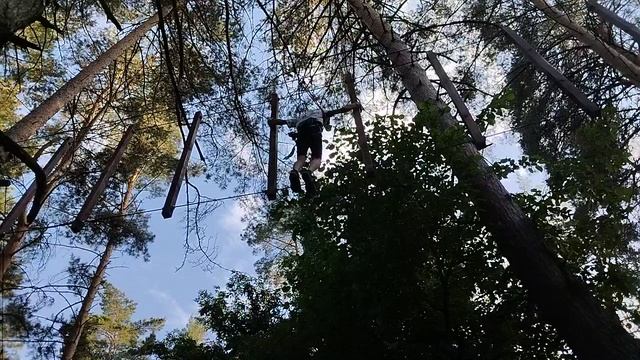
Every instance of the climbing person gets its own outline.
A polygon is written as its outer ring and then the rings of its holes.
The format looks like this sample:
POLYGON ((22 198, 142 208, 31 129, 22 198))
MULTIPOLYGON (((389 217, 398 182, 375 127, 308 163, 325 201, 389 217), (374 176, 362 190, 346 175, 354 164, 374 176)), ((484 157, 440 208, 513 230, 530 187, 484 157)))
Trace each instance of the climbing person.
POLYGON ((304 180, 306 192, 312 196, 315 192, 315 183, 313 173, 320 168, 322 155, 322 126, 328 131, 330 128, 329 119, 335 115, 345 113, 357 108, 361 108, 360 104, 355 103, 346 105, 338 109, 325 112, 320 110, 312 111, 308 111, 296 118, 288 120, 277 120, 275 125, 286 125, 297 130, 290 134, 295 140, 297 151, 297 157, 289 176, 292 190, 297 193, 303 193, 299 176, 304 180), (311 149, 311 160, 307 169, 303 169, 307 159, 307 153, 311 149))

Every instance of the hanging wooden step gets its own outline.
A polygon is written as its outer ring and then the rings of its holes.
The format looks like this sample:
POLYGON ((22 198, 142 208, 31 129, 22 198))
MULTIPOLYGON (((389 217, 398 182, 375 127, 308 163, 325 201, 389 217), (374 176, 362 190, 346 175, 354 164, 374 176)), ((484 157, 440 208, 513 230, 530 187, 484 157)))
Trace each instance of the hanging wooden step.
POLYGON ((529 61, 534 64, 537 68, 547 74, 551 79, 563 92, 577 103, 585 112, 591 116, 598 116, 601 110, 596 104, 592 102, 569 80, 561 73, 549 63, 525 40, 507 26, 500 26, 504 33, 508 35, 529 61))
POLYGON ((438 59, 436 54, 430 51, 427 52, 427 57, 441 82, 441 85, 444 87, 461 117, 471 137, 472 141, 478 150, 483 149, 487 147, 486 139, 474 118, 467 107, 464 101, 446 73, 438 59))
POLYGON ((47 191, 47 176, 42 168, 34 158, 8 136, 4 132, 0 131, 0 148, 5 150, 26 165, 33 173, 35 178, 34 181, 36 188, 31 209, 27 217, 26 222, 31 223, 37 215, 44 201, 47 191))
POLYGON ((587 0, 588 5, 597 13, 608 22, 613 25, 614 25, 628 34, 640 45, 640 29, 636 26, 619 16, 614 12, 603 6, 596 1, 598 0, 587 0))
MULTIPOLYGON (((38 189, 38 185, 35 180, 34 180, 27 189, 17 203, 16 203, 0 225, 0 234, 9 232, 20 216, 25 213, 28 205, 34 198, 38 189)), ((60 160, 69 150, 71 146, 71 139, 67 138, 56 151, 49 160, 42 170, 43 170, 45 177, 49 176, 58 164, 60 160)), ((31 222, 39 209, 43 200, 39 200, 40 204, 35 204, 36 208, 30 211, 31 222)), ((42 189, 46 193, 47 189, 42 189)))
MULTIPOLYGON (((368 144, 368 140, 361 114, 361 108, 354 108, 352 111, 358 138, 358 142, 363 162, 365 166, 365 174, 369 177, 373 177, 375 174, 375 168, 368 144)), ((355 88, 355 81, 353 76, 350 72, 346 72, 344 76, 344 82, 351 104, 360 104, 355 88)))
POLYGON ((162 216, 166 219, 172 217, 175 206, 183 180, 186 174, 188 163, 196 138, 197 131, 202 119, 202 114, 199 110, 195 114, 187 137, 175 172, 162 211, 162 216))
POLYGON ((278 119, 279 105, 279 99, 277 93, 273 92, 270 98, 271 109, 269 141, 269 157, 268 162, 267 185, 267 198, 270 200, 275 200, 277 192, 277 172, 278 150, 278 129, 276 123, 278 119))
POLYGON ((135 125, 131 125, 125 132, 111 157, 108 161, 97 182, 92 189, 89 195, 85 201, 80 211, 69 228, 75 233, 80 232, 83 227, 85 222, 89 217, 108 184, 109 180, 115 172, 119 164, 134 133, 135 125))

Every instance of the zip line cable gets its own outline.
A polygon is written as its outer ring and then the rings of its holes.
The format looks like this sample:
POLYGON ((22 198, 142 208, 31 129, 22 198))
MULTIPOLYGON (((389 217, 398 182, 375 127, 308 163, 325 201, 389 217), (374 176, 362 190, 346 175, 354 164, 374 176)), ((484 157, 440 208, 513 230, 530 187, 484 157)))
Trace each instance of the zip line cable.
MULTIPOLYGON (((296 71, 296 78, 290 80, 285 82, 296 82, 301 86, 311 95, 311 92, 304 82, 303 78, 308 77, 311 79, 323 73, 335 73, 338 68, 347 68, 351 66, 355 66, 355 61, 354 64, 348 64, 320 73, 316 71, 312 74, 308 76, 300 76, 296 71)), ((187 105, 193 106, 196 104, 203 104, 226 98, 228 96, 220 96, 218 97, 195 101, 187 105)), ((413 56, 419 54, 414 51, 410 51, 412 58, 408 63, 394 65, 397 66, 402 66, 419 62, 427 59, 419 57, 415 58, 413 56)), ((176 110, 172 108, 168 108, 139 114, 135 117, 172 111, 176 110)), ((315 89, 323 89, 325 96, 328 89, 340 82, 316 86, 315 89)), ((175 121, 167 121, 163 123, 158 123, 140 128, 145 129, 155 128, 164 124, 175 124, 175 121)), ((245 94, 250 92, 270 89, 272 86, 259 86, 245 91, 245 94)), ((378 71, 384 71, 384 69, 373 69, 357 79, 361 80, 378 71)), ((245 107, 262 106, 262 111, 267 101, 243 105, 245 107)), ((524 127, 520 126, 499 133, 487 135, 486 137, 493 137, 508 132, 513 131, 518 128, 524 127)), ((225 111, 215 111, 211 112, 207 110, 207 114, 210 118, 211 114, 218 115, 228 113, 225 111)), ((103 130, 108 131, 112 131, 116 126, 93 129, 99 131, 103 130)), ((48 137, 75 130, 64 130, 54 134, 49 134, 48 137)), ((282 98, 298 96, 298 95, 289 93, 282 98)), ((339 55, 339 52, 325 56, 325 58, 339 55)), ((120 117, 121 121, 134 118, 133 116, 124 118, 120 117)), ((176 207, 190 206, 193 203, 188 203, 176 207)), ((368 61, 360 60, 358 64, 368 63, 368 61)), ((342 52, 354 52, 353 48, 342 52)), ((86 138, 87 140, 96 142, 95 139, 86 138)), ((98 142, 102 146, 109 147, 105 144, 98 142)), ((392 51, 386 55, 392 55, 392 51)), ((33 227, 34 231, 39 228, 33 227)), ((282 158, 277 160, 283 162, 282 158)), ((93 135, 93 138, 100 135, 93 135)), ((527 124, 525 126, 529 126, 533 124, 527 124)), ((439 41, 435 39, 434 43, 439 41)), ((242 196, 247 194, 236 195, 242 196)), ((360 50, 355 48, 355 51, 360 50)), ((458 146, 458 143, 453 146, 458 146)), ((148 212, 153 212, 153 209, 148 212)))
MULTIPOLYGON (((162 125, 170 125, 175 124, 175 121, 171 121, 167 121, 153 124, 139 128, 142 130, 155 128, 162 125)), ((374 69, 355 79, 359 82, 375 73, 384 72, 384 69, 374 69)), ((167 108, 140 114, 136 116, 162 113, 167 112, 171 112, 175 109, 167 108)), ((325 91, 332 86, 343 83, 341 81, 337 81, 331 84, 319 85, 315 86, 315 89, 324 89, 325 91)), ((413 58, 407 63, 395 65, 398 66, 402 66, 415 63, 427 59, 422 57, 416 57, 418 58, 413 58)), ((101 131, 110 132, 119 125, 95 128, 94 130, 101 131)), ((253 103, 244 106, 251 108, 259 106, 262 106, 262 111, 267 102, 265 101, 261 102, 253 103)), ((205 110, 209 118, 212 115, 220 115, 227 113, 223 111, 213 111, 205 110)), ((108 146, 97 141, 95 138, 101 135, 94 132, 87 140, 97 142, 102 145, 108 147, 108 146)), ((225 97, 219 97, 191 103, 192 104, 198 103, 202 104, 224 98, 225 97)), ((248 89, 247 92, 262 90, 270 88, 265 86, 248 89)), ((48 137, 74 131, 72 128, 68 130, 62 130, 55 134, 48 135, 48 137)), ((298 95, 296 94, 290 93, 283 96, 282 99, 290 98, 298 95)), ((121 120, 127 120, 135 118, 133 117, 125 117, 121 120)), ((340 67, 343 68, 347 68, 351 65, 346 64, 340 67)), ((260 112, 256 112, 257 115, 266 118, 260 112)), ((284 159, 277 159, 284 164, 284 159)), ((312 77, 319 75, 317 73, 310 76, 312 77)), ((366 61, 360 61, 357 63, 361 64, 366 61)), ((47 139, 47 137, 42 136, 41 138, 47 139)), ((293 79, 290 81, 297 81, 297 79, 293 79)), ((345 52, 350 52, 353 50, 349 50, 345 52)), ((331 70, 323 72, 327 73, 331 70)), ((428 69, 429 65, 425 68, 428 69)), ((526 126, 532 125, 531 123, 526 126)), ((265 151, 265 149, 260 150, 265 151)), ((486 136, 490 137, 491 135, 486 136)))
MULTIPOLYGON (((350 65, 344 65, 322 71, 317 71, 307 75, 298 75, 296 72, 296 77, 281 83, 283 84, 292 84, 297 82, 303 89, 301 90, 311 93, 309 85, 308 87, 304 80, 307 79, 313 80, 314 77, 325 74, 334 74, 341 69, 346 69, 350 65)), ((228 95, 221 95, 216 97, 194 101, 184 104, 188 106, 193 106, 197 104, 201 105, 227 99, 228 95)), ((172 112, 176 111, 174 107, 147 112, 142 112, 136 116, 172 112)), ((265 85, 252 88, 245 90, 244 93, 247 93, 272 89, 272 85, 265 85)), ((354 50, 350 49, 324 56, 324 60, 353 52, 354 50)), ((314 86, 314 89, 318 90, 322 89, 326 91, 331 86, 342 83, 340 81, 332 84, 314 86)), ((378 44, 373 44, 355 49, 356 51, 379 46, 378 44)), ((424 47, 431 44, 435 44, 441 40, 437 39, 420 45, 424 47)), ((450 51, 462 49, 470 44, 465 44, 454 48, 448 49, 450 51)), ((130 117, 121 117, 121 121, 133 119, 134 115, 130 117)), ((369 61, 362 60, 357 62, 358 64, 371 63, 369 61)), ((270 59, 265 60, 264 62, 275 60, 275 56, 271 56, 270 59)), ((37 137, 33 137, 30 139, 45 138, 51 135, 37 137)), ((426 58, 419 58, 411 61, 416 61, 427 60, 426 58)), ((295 97, 291 94, 287 94, 282 97, 295 97)), ((419 54, 419 51, 411 51, 412 54, 419 54)), ((539 22, 541 23, 551 20, 545 19, 539 22)), ((360 80, 364 77, 356 77, 356 80, 360 80)), ((474 44, 484 43, 479 41, 474 44)), ((401 64, 397 66, 402 66, 407 64, 401 64)), ((222 115, 223 112, 216 112, 222 115)), ((390 55, 396 52, 390 52, 390 55)))
MULTIPOLYGON (((217 198, 210 198, 208 197, 204 200, 175 205, 176 208, 180 208, 196 206, 203 204, 218 202, 229 200, 265 194, 266 190, 233 195, 217 198)), ((86 222, 91 223, 99 222, 115 218, 119 218, 163 211, 162 208, 155 208, 151 209, 141 210, 133 212, 99 217, 86 220, 86 222)), ((488 138, 506 134, 535 124, 535 122, 531 122, 500 131, 495 133, 484 135, 488 138)), ((70 225, 74 221, 70 221, 51 225, 37 227, 35 226, 31 227, 23 232, 46 230, 70 225)), ((440 149, 447 149, 471 143, 471 139, 463 142, 452 144, 445 147, 440 147, 440 149)), ((288 189, 287 187, 278 189, 278 191, 282 191, 288 189)), ((12 232, 7 232, 7 234, 14 234, 18 232, 14 231, 12 232)), ((284 160, 278 160, 284 162, 284 160)))
MULTIPOLYGON (((121 122, 134 119, 140 116, 162 114, 176 111, 172 106, 167 108, 140 113, 134 116, 124 117, 120 117, 121 122)), ((34 139, 49 139, 54 136, 75 132, 75 129, 68 129, 55 132, 51 134, 46 134, 35 136, 27 140, 21 141, 24 143, 34 139)), ((193 106, 197 104, 203 105, 225 99, 228 96, 219 96, 217 97, 200 100, 188 103, 187 106, 193 106)), ((314 90, 326 90, 334 86, 342 84, 342 81, 336 81, 329 84, 312 86, 314 90)), ((175 121, 169 120, 139 128, 139 130, 154 128, 158 126, 175 124, 175 121)), ((363 80, 372 74, 383 73, 385 69, 375 69, 366 74, 355 78, 356 82, 363 80)), ((311 78, 320 74, 328 74, 347 67, 348 69, 349 65, 342 66, 309 76, 311 78)), ((111 126, 97 127, 93 128, 94 132, 103 130, 109 132, 119 125, 113 125, 111 126)), ((271 86, 261 86, 244 91, 246 93, 271 89, 271 86)), ((244 105, 250 108, 268 104, 268 100, 244 105)), ((419 61, 427 60, 427 57, 420 57, 409 62, 396 66, 404 66, 419 61)), ((290 93, 280 97, 281 100, 296 97, 299 95, 290 93)), ((208 111, 208 114, 223 115, 228 113, 225 111, 208 111)), ((289 83, 298 81, 296 78, 289 81, 289 83)), ((312 88, 305 85, 307 92, 312 88)), ((358 64, 366 63, 366 61, 359 61, 358 64)))
MULTIPOLYGON (((265 194, 266 190, 233 195, 216 198, 207 198, 207 199, 195 202, 191 202, 175 205, 175 208, 186 208, 194 206, 198 206, 203 204, 219 202, 265 194)), ((161 212, 163 208, 153 208, 151 209, 140 210, 127 213, 110 215, 92 218, 84 221, 88 223, 95 223, 107 220, 127 217, 150 213, 161 212)), ((4 234, 13 234, 25 232, 38 231, 52 229, 71 225, 74 221, 68 221, 50 225, 40 226, 33 226, 26 230, 22 231, 13 231, 7 232, 4 234)), ((287 188, 282 188, 277 190, 280 191, 284 190, 287 188)))
MULTIPOLYGON (((341 69, 346 69, 350 66, 347 64, 323 71, 317 71, 307 75, 299 75, 296 71, 296 77, 286 81, 281 84, 297 83, 311 96, 313 91, 305 84, 305 79, 312 79, 317 76, 325 74, 335 74, 341 69)), ((136 116, 126 117, 120 117, 121 121, 133 119, 138 116, 175 112, 175 107, 167 107, 169 108, 140 113, 136 116)), ((194 106, 198 104, 202 105, 226 99, 228 95, 222 95, 216 97, 189 102, 185 106, 194 106)), ((379 46, 378 44, 372 44, 365 47, 354 49, 345 50, 324 56, 323 59, 335 57, 349 53, 354 53, 358 50, 362 50, 379 46)), ((341 81, 329 84, 314 86, 315 90, 324 90, 324 94, 320 101, 322 101, 328 90, 333 86, 341 83, 341 81)), ((50 134, 39 136, 35 136, 30 139, 46 139, 53 136, 74 131, 75 130, 69 129, 50 134)), ((243 92, 246 94, 252 92, 268 90, 272 88, 271 84, 248 89, 243 92)), ((425 58, 418 57, 414 59, 413 56, 422 53, 419 51, 411 51, 412 57, 411 63, 418 61, 428 60, 425 58)), ((360 77, 356 77, 356 82, 362 80, 372 73, 384 71, 383 69, 374 70, 360 77)), ((436 39, 420 45, 423 47, 432 44, 438 43, 441 39, 436 39)), ((470 44, 466 44, 446 50, 453 51, 467 47, 470 44)), ((360 60, 350 65, 371 63, 365 60, 360 60)), ((265 102, 243 105, 248 107, 269 103, 265 102)), ((552 20, 544 17, 537 25, 550 21, 552 20)), ((222 115, 226 113, 226 111, 216 111, 211 113, 222 115)), ((290 93, 280 99, 298 96, 290 93)), ((271 61, 275 59, 275 55, 264 61, 266 62, 271 61)), ((171 122, 167 121, 166 124, 174 124, 175 121, 171 122)), ((475 43, 480 44, 485 42, 481 40, 475 43)), ((395 66, 403 66, 408 64, 399 64, 395 66)), ((386 55, 391 55, 396 52, 390 52, 386 55)), ((312 100, 317 103, 312 95, 312 100)), ((153 128, 153 126, 145 127, 146 128, 153 128)))

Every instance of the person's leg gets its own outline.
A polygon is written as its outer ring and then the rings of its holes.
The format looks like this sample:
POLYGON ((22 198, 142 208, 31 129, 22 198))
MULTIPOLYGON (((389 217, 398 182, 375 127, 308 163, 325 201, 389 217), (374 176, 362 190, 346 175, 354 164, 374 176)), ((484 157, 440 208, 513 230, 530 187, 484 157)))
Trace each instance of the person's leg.
POLYGON ((319 132, 313 133, 310 138, 311 159, 308 171, 304 169, 301 173, 303 179, 305 183, 306 192, 312 195, 316 192, 316 188, 315 181, 313 177, 312 173, 320 168, 321 163, 322 149, 322 134, 320 130, 319 132))
POLYGON ((301 185, 299 172, 305 164, 306 160, 306 154, 309 148, 309 142, 307 138, 304 133, 300 133, 296 140, 297 158, 294 164, 289 176, 291 188, 293 192, 299 193, 303 193, 301 185))
POLYGON ((309 171, 312 172, 313 172, 319 169, 321 165, 321 158, 314 158, 310 160, 309 171))
POLYGON ((322 132, 320 131, 312 134, 310 143, 311 155, 311 159, 309 167, 309 171, 313 173, 315 171, 319 169, 321 165, 322 151, 322 132))
POLYGON ((293 169, 297 171, 300 171, 304 165, 306 161, 306 156, 304 153, 303 155, 299 155, 298 154, 297 159, 293 166, 293 169))

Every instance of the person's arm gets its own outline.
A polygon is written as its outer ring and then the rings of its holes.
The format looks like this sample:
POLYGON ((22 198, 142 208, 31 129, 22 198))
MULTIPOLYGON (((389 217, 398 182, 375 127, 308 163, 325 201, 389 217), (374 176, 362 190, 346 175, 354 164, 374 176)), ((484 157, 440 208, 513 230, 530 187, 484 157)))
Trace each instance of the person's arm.
POLYGON ((362 106, 358 103, 353 103, 344 106, 338 109, 332 110, 325 112, 323 112, 323 125, 328 132, 331 128, 331 126, 329 122, 330 117, 334 116, 335 115, 348 112, 358 108, 362 109, 362 106))
POLYGON ((323 117, 326 122, 329 118, 335 115, 348 112, 359 108, 361 109, 363 107, 358 103, 351 103, 353 104, 349 104, 337 109, 328 111, 323 113, 323 117))
POLYGON ((276 120, 269 120, 269 125, 277 125, 275 126, 282 125, 286 125, 289 123, 285 120, 278 119, 276 120))

